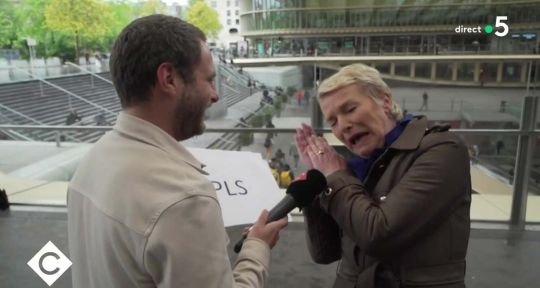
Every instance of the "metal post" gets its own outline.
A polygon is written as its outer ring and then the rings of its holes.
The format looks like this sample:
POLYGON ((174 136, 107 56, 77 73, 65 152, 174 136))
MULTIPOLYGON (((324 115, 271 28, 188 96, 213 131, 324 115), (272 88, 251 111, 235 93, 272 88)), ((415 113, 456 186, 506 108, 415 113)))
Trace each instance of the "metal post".
MULTIPOLYGON (((514 170, 514 184, 510 224, 513 229, 519 230, 523 230, 525 224, 528 189, 528 184, 530 173, 531 160, 533 151, 534 139, 533 135, 525 134, 519 136, 518 141, 516 164, 514 170)), ((536 123, 536 116, 538 101, 538 97, 530 96, 530 86, 533 62, 530 60, 527 78, 526 96, 524 97, 521 121, 520 126, 520 130, 524 132, 533 131, 536 123)))
POLYGON ((42 81, 39 81, 40 93, 40 97, 44 97, 43 89, 43 85, 42 81))
MULTIPOLYGON (((318 102, 318 97, 315 96, 318 94, 318 90, 317 81, 319 80, 317 77, 317 66, 318 65, 314 64, 314 75, 314 80, 313 84, 314 90, 314 97, 312 97, 313 101, 311 101, 311 115, 312 113, 311 122, 311 126, 315 129, 319 129, 323 127, 323 123, 322 118, 323 120, 322 112, 320 109, 318 102)), ((319 77, 321 77, 322 76, 320 71, 319 73, 319 77)))
POLYGON ((56 139, 56 146, 59 147, 60 147, 60 141, 61 133, 59 130, 56 134, 55 141, 56 139))
MULTIPOLYGON (((518 137, 517 156, 514 171, 514 180, 512 204, 510 223, 511 227, 516 230, 523 230, 525 224, 528 189, 528 185, 532 160, 534 140, 534 136, 528 133, 524 133, 518 137)), ((523 132, 530 132, 534 130, 536 114, 538 102, 538 97, 532 96, 525 96, 524 98, 520 129, 523 132)))
MULTIPOLYGON (((215 85, 217 94, 219 98, 223 97, 221 83, 222 85, 222 78, 221 80, 222 75, 221 70, 221 65, 222 64, 218 63, 216 69, 215 85)), ((222 101, 226 99, 221 99, 222 101)), ((253 83, 252 84, 253 86, 253 83)))

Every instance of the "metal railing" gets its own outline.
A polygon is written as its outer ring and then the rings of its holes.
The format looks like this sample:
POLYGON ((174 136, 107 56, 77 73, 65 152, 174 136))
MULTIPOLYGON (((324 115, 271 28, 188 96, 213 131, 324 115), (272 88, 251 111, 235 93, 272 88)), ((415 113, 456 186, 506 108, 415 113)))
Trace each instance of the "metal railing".
POLYGON ((66 64, 79 69, 80 70, 85 72, 91 75, 91 84, 93 88, 94 86, 94 82, 93 77, 95 77, 104 81, 112 85, 114 85, 112 81, 101 76, 94 72, 82 67, 82 66, 76 64, 71 62, 66 62, 66 64))
MULTIPOLYGON (((534 129, 535 119, 529 112, 524 112, 524 117, 528 124, 520 129, 451 129, 451 131, 459 135, 513 136, 515 136, 519 138, 516 154, 516 162, 514 170, 514 176, 511 217, 509 223, 511 228, 516 229, 523 229, 526 223, 525 219, 530 169, 533 156, 532 148, 534 139, 540 136, 540 129, 534 129)), ((37 131, 56 131, 59 133, 67 131, 86 132, 105 132, 111 130, 113 126, 68 126, 38 125, 0 125, 0 131, 37 131)), ((205 133, 240 133, 244 132, 251 133, 296 133, 296 129, 284 128, 207 128, 205 133)), ((524 101, 524 110, 531 110, 536 107, 537 97, 528 97, 535 99, 524 101)), ((315 129, 318 134, 331 133, 331 129, 315 129)))
MULTIPOLYGON (((43 78, 42 78, 15 66, 10 67, 14 69, 22 72, 41 82, 46 84, 67 94, 96 108, 100 110, 102 110, 112 115, 116 115, 117 113, 109 109, 99 105, 80 96, 74 93, 48 81, 43 78)), ((70 108, 72 107, 71 102, 71 98, 68 98, 70 108)))

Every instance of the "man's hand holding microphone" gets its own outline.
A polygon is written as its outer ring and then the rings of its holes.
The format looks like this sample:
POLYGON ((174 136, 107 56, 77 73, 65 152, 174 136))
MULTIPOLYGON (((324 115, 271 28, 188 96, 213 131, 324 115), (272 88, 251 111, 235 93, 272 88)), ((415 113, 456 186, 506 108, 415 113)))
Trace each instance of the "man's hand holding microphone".
POLYGON ((287 214, 295 208, 301 208, 310 205, 319 193, 326 189, 326 179, 322 173, 314 169, 308 171, 306 174, 295 179, 287 189, 285 197, 274 207, 269 212, 263 211, 256 223, 251 228, 235 245, 234 250, 237 254, 240 251, 244 240, 248 237, 255 237, 263 240, 270 245, 271 249, 275 245, 278 239, 278 234, 281 229, 286 226, 287 222, 286 218, 287 214))

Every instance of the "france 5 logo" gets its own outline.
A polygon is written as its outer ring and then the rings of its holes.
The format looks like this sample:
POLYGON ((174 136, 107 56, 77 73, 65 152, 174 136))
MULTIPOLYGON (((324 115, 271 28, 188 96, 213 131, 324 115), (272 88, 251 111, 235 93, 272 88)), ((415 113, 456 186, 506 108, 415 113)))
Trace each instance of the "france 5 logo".
POLYGON ((488 24, 483 27, 481 25, 468 27, 463 25, 459 25, 453 30, 457 33, 464 34, 477 34, 485 32, 486 34, 490 34, 494 32, 495 35, 499 37, 505 37, 509 32, 509 27, 507 23, 504 22, 508 20, 508 16, 496 16, 495 26, 488 24))
MULTIPOLYGON (((498 28, 502 27, 502 31, 501 32, 499 28, 497 32, 496 30, 494 33, 496 36, 503 37, 507 35, 509 31, 509 27, 507 23, 502 22, 508 20, 508 16, 496 16, 495 28, 498 28)), ((493 32, 493 28, 494 27, 490 25, 486 25, 484 31, 489 34, 493 32)))

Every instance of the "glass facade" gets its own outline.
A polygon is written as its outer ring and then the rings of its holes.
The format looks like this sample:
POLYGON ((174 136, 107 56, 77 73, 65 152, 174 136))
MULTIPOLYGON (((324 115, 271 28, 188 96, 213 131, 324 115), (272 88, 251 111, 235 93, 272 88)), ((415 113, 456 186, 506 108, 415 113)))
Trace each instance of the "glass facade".
POLYGON ((372 2, 362 5, 364 1, 336 1, 331 4, 324 1, 247 1, 246 9, 241 13, 242 34, 252 41, 278 36, 293 38, 302 41, 302 38, 309 38, 311 34, 324 35, 331 37, 330 41, 345 44, 347 38, 351 38, 351 49, 339 53, 362 55, 394 53, 419 53, 442 54, 465 53, 514 53, 518 51, 525 54, 538 52, 538 34, 540 30, 540 3, 533 1, 513 5, 498 1, 486 5, 484 1, 470 1, 464 4, 459 1, 447 1, 440 5, 430 5, 424 1, 407 1, 401 5, 379 0, 375 6, 372 2), (505 15, 509 19, 511 37, 498 38, 484 33, 470 34, 456 33, 455 29, 461 27, 483 27, 487 24, 495 25, 495 15, 505 15), (333 36, 336 34, 344 34, 349 36, 333 36))
POLYGON ((498 4, 492 4, 486 7, 485 3, 472 5, 465 4, 461 5, 415 5, 411 6, 383 7, 372 6, 367 8, 361 8, 356 5, 344 6, 337 8, 330 8, 314 5, 308 8, 299 4, 301 1, 257 1, 254 11, 249 9, 243 15, 243 19, 249 23, 245 32, 264 30, 281 29, 343 28, 383 27, 394 26, 418 26, 447 25, 451 26, 462 25, 484 25, 488 23, 495 23, 495 15, 505 15, 512 20, 512 24, 540 22, 540 6, 536 3, 518 5, 498 4), (279 22, 285 18, 297 19, 298 21, 282 23, 277 29, 275 22, 279 22), (250 23, 250 18, 256 20, 250 23), (297 5, 291 4, 284 4, 293 2, 297 5))

